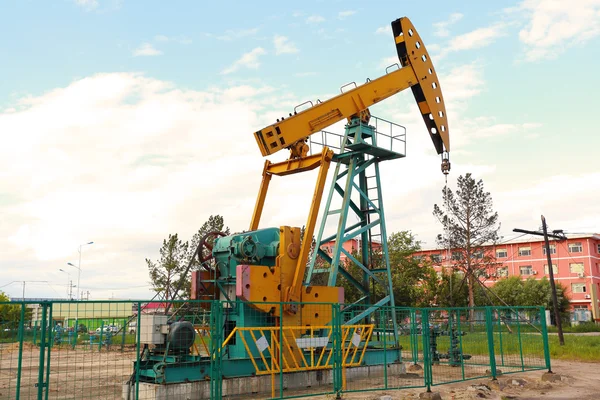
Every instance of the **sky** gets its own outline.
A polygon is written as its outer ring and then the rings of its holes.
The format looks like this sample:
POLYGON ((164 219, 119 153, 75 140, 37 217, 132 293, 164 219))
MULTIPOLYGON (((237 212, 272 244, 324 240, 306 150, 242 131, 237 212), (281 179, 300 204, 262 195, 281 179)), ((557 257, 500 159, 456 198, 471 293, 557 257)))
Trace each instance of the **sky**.
MULTIPOLYGON (((221 214, 233 232, 248 229, 264 163, 252 133, 271 124, 303 102, 334 97, 342 85, 384 75, 387 66, 398 62, 390 22, 404 15, 412 19, 436 67, 447 108, 452 168, 447 184, 454 189, 457 177, 471 172, 492 195, 504 238, 511 238, 513 228, 538 229, 542 213, 552 228, 575 233, 600 232, 598 147, 600 138, 594 131, 599 77, 594 68, 600 60, 600 0, 557 1, 430 1, 427 7, 416 1, 374 1, 234 2, 99 0, 1 1, 0 23, 5 33, 0 40, 0 253, 0 290, 13 297, 21 297, 25 280, 26 297, 67 297, 68 280, 77 281, 79 257, 78 246, 93 241, 82 249, 80 290, 90 291, 89 299, 151 297, 146 258, 157 260, 162 240, 174 232, 187 241, 210 215, 221 214)), ((407 127, 407 157, 382 163, 382 183, 388 232, 411 230, 427 249, 435 246, 435 236, 444 229, 432 215, 434 204, 441 203, 444 181, 440 163, 409 89, 371 108, 372 114, 407 127)), ((304 225, 316 176, 314 172, 273 180, 260 227, 304 225)), ((268 158, 277 162, 286 158, 279 153, 268 158)), ((343 133, 343 124, 330 128, 343 133)))

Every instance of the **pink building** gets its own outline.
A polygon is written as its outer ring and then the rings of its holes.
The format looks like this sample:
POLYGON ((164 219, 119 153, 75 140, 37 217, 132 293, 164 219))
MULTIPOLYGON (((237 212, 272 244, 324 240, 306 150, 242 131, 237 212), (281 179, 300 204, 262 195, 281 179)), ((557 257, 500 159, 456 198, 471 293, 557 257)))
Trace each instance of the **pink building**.
MULTIPOLYGON (((361 247, 361 243, 359 239, 353 238, 343 243, 343 248, 351 254, 354 252, 360 252, 361 247)), ((328 255, 332 255, 335 244, 335 241, 332 240, 322 245, 321 247, 328 255)), ((374 251, 381 251, 381 243, 373 242, 372 247, 374 251)), ((340 256, 340 260, 342 261, 346 260, 346 256, 343 252, 340 256)))
MULTIPOLYGON (((555 281, 562 285, 571 299, 572 310, 590 310, 594 320, 599 321, 600 315, 598 294, 600 290, 600 234, 587 234, 585 235, 567 235, 568 239, 560 242, 554 240, 550 240, 550 250, 555 281)), ((523 280, 532 277, 536 279, 549 276, 547 258, 542 237, 528 236, 528 237, 511 240, 498 245, 490 245, 485 248, 486 255, 495 256, 496 260, 495 264, 487 270, 485 284, 491 286, 499 279, 510 276, 520 276, 523 280)), ((452 251, 436 249, 425 249, 413 255, 419 257, 429 257, 438 273, 452 265, 452 251)))

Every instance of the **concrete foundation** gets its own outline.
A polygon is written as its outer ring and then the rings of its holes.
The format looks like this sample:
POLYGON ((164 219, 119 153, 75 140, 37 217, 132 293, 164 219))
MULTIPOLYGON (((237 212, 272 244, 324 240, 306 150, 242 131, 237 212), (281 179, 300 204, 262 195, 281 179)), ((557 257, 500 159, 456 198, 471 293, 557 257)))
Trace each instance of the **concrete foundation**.
MULTIPOLYGON (((183 400, 210 399, 210 381, 199 381, 195 382, 163 385, 139 382, 139 400, 183 400)), ((271 374, 259 376, 229 378, 223 379, 222 390, 222 396, 239 395, 247 395, 249 399, 256 394, 264 394, 264 397, 270 397, 272 380, 271 374)), ((283 378, 284 390, 291 389, 316 388, 314 387, 333 385, 333 370, 320 370, 318 371, 310 371, 290 373, 284 373, 283 378)), ((348 382, 357 379, 383 376, 384 365, 368 366, 346 368, 346 378, 348 382)), ((390 377, 406 374, 405 364, 398 363, 396 364, 389 364, 387 373, 390 377)), ((123 400, 136 398, 135 393, 137 389, 124 383, 122 393, 123 400), (128 398, 128 389, 130 393, 128 398)), ((280 384, 280 376, 275 374, 275 390, 279 392, 280 384)))

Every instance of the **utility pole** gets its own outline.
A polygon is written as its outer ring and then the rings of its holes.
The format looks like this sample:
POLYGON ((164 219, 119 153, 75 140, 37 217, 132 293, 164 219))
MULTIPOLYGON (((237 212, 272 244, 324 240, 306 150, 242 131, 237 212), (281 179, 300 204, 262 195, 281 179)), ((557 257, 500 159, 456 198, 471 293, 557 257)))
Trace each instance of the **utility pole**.
POLYGON ((25 301, 25 293, 26 283, 48 283, 48 281, 15 281, 18 282, 22 282, 23 287, 22 292, 22 301, 25 301))
POLYGON ((542 214, 541 219, 543 232, 533 231, 529 231, 521 229, 513 229, 514 232, 524 233, 541 236, 544 236, 545 246, 551 287, 553 303, 553 308, 555 320, 558 332, 559 343, 562 347, 564 344, 564 337, 562 327, 562 323, 559 312, 557 295, 550 250, 549 237, 552 237, 561 241, 566 239, 561 230, 557 230, 550 234, 547 231, 547 226, 545 217, 542 214))

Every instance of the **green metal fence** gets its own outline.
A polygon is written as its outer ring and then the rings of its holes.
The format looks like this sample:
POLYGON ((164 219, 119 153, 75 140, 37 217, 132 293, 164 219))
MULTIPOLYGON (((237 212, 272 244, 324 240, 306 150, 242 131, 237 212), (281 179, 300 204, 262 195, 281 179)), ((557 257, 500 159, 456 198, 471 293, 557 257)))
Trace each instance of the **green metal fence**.
POLYGON ((357 321, 355 317, 365 311, 358 306, 334 304, 298 304, 314 315, 326 316, 327 324, 317 325, 287 316, 280 325, 278 316, 285 315, 285 303, 253 304, 231 301, 152 302, 144 301, 65 301, 61 302, 22 302, 0 303, 0 399, 157 399, 161 398, 242 399, 306 397, 328 394, 341 397, 343 393, 422 388, 479 378, 493 378, 505 374, 551 368, 544 308, 533 307, 423 308, 378 307, 368 318, 357 321), (181 333, 193 326, 194 333, 186 343, 185 335, 174 333, 177 322, 181 333), (146 325, 158 317, 161 324, 146 325), (394 329, 393 316, 399 329, 394 329))

